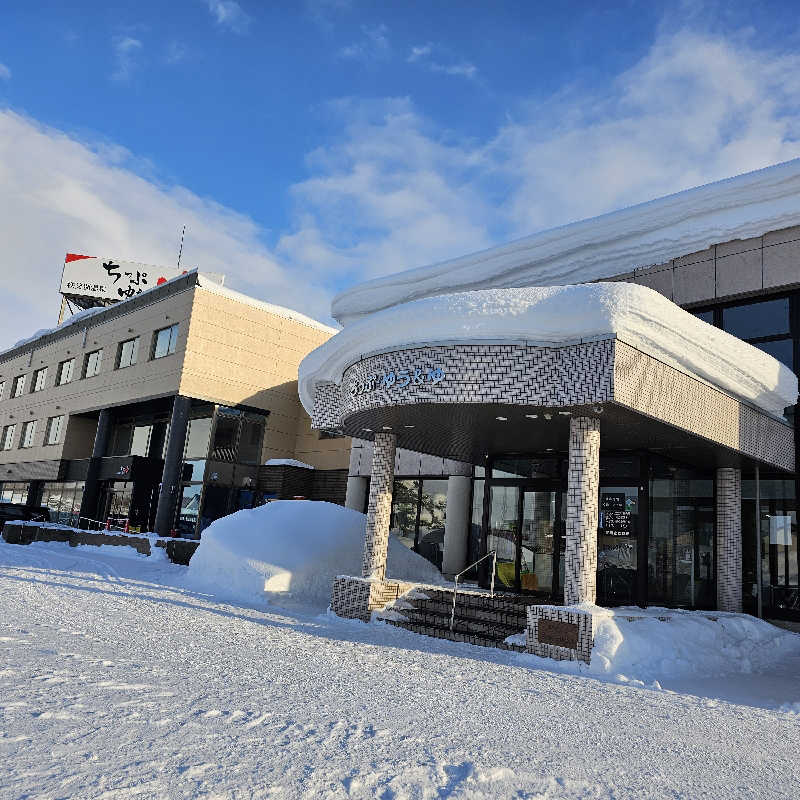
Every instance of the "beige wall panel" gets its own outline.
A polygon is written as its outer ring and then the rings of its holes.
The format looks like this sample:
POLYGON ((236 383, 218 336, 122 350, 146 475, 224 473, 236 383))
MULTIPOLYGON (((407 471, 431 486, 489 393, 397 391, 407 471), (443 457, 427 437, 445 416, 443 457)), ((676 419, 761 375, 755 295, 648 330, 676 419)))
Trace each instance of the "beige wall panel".
POLYGON ((669 299, 673 298, 673 274, 671 266, 650 269, 636 273, 634 279, 634 283, 648 287, 660 293, 669 299))
POLYGON ((695 252, 673 259, 673 267, 677 267, 700 263, 714 259, 715 255, 715 247, 713 246, 705 250, 695 252))
POLYGON ((319 432, 311 429, 311 421, 298 402, 298 417, 296 429, 295 452, 295 458, 311 465, 318 469, 345 469, 349 466, 350 454, 350 439, 346 437, 324 438, 320 439, 319 432))
POLYGON ((734 240, 716 245, 716 259, 728 256, 755 250, 760 250, 762 246, 762 236, 741 240, 734 240))
POLYGON ((795 226, 765 233, 763 237, 763 243, 765 247, 792 241, 800 240, 800 226, 795 226))
POLYGON ((673 273, 674 302, 678 304, 690 304, 713 300, 715 296, 715 265, 713 260, 674 267, 673 273))

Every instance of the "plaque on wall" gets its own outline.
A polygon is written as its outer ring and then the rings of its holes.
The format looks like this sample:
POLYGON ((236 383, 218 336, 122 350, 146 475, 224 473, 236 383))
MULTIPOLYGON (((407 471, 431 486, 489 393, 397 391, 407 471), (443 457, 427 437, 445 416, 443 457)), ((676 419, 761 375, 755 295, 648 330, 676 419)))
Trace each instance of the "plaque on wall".
POLYGON ((634 523, 633 514, 627 511, 602 511, 600 517, 600 527, 604 534, 615 536, 632 536, 636 535, 634 523))
POLYGON ((626 497, 625 493, 602 493, 600 511, 626 511, 625 497, 626 497))
POLYGON ((573 649, 577 649, 578 643, 578 624, 565 622, 543 618, 538 619, 537 639, 540 644, 548 644, 573 649))

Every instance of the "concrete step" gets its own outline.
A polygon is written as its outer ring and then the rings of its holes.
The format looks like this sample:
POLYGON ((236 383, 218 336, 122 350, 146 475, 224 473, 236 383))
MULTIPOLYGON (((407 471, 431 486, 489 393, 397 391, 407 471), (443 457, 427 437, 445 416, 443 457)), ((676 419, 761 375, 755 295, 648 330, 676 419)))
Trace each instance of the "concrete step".
MULTIPOLYGON (((493 620, 481 620, 456 614, 454 621, 454 630, 465 634, 476 635, 497 641, 501 641, 510 635, 519 633, 525 630, 526 626, 525 621, 500 622, 493 620)), ((393 615, 401 614, 412 624, 448 630, 450 625, 450 610, 445 613, 416 608, 392 608, 393 615)))
POLYGON ((502 639, 490 638, 483 636, 455 630, 451 632, 447 627, 433 626, 391 619, 383 620, 392 625, 426 636, 433 638, 443 639, 475 645, 519 652, 524 652, 526 648, 522 645, 510 644, 503 643, 502 639))
MULTIPOLYGON (((518 609, 508 610, 463 603, 460 595, 457 600, 455 612, 457 617, 476 621, 517 626, 521 629, 525 628, 527 623, 527 617, 524 609, 518 609)), ((444 616, 449 620, 452 609, 452 600, 425 600, 418 598, 411 600, 403 598, 404 602, 412 605, 417 609, 444 616)), ((401 608, 396 609, 402 612, 401 608)))

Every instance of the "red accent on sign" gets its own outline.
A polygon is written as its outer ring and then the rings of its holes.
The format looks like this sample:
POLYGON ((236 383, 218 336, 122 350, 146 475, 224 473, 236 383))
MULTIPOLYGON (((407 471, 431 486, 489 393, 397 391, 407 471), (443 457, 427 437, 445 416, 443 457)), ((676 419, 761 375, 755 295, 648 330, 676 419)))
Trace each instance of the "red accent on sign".
POLYGON ((159 277, 156 282, 157 286, 161 285, 167 282, 167 279, 163 277, 159 277))
POLYGON ((67 253, 65 259, 65 263, 70 263, 70 262, 84 259, 97 258, 95 257, 71 253, 67 253))

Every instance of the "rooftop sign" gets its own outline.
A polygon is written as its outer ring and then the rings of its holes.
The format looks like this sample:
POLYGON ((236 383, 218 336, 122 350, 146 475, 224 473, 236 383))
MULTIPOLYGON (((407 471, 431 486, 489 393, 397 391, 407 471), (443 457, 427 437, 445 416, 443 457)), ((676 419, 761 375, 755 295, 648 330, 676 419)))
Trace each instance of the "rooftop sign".
MULTIPOLYGON (((69 297, 80 298, 93 298, 98 300, 115 301, 125 300, 188 272, 183 268, 157 266, 105 257, 94 257, 68 253, 65 258, 60 288, 60 293, 69 297)), ((208 277, 220 283, 224 282, 224 276, 208 273, 208 277)))

